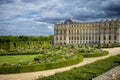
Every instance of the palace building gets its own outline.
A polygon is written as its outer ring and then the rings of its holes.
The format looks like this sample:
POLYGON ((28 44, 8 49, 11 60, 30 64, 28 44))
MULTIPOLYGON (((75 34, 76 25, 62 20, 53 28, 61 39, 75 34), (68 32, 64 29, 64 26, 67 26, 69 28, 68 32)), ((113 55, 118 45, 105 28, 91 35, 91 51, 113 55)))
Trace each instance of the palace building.
POLYGON ((113 19, 109 20, 107 19, 103 21, 103 20, 96 22, 76 22, 69 19, 65 21, 60 23, 56 23, 54 27, 54 44, 57 45, 67 45, 82 44, 105 44, 116 43, 120 43, 120 19, 116 19, 116 20, 113 19))

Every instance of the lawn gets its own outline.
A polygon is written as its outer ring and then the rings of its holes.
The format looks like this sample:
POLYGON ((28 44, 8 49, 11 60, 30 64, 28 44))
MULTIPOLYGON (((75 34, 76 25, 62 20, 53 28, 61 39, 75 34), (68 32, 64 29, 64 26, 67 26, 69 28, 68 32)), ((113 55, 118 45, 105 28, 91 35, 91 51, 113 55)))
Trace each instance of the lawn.
POLYGON ((13 64, 14 63, 25 62, 34 60, 35 57, 39 55, 13 55, 11 56, 0 56, 0 64, 6 63, 13 64))

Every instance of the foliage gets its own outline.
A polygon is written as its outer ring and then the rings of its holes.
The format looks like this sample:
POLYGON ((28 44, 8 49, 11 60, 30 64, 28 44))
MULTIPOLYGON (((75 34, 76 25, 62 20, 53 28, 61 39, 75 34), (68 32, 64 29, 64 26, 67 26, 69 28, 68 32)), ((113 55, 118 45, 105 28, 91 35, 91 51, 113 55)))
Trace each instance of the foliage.
POLYGON ((51 41, 51 40, 53 37, 53 35, 50 35, 46 36, 0 36, 0 42, 9 41, 51 41))
POLYGON ((117 56, 111 56, 113 57, 106 58, 103 60, 99 60, 93 63, 89 64, 87 64, 87 65, 72 69, 68 71, 60 73, 57 73, 54 75, 46 77, 41 77, 38 79, 36 80, 90 80, 95 77, 102 74, 103 73, 111 69, 111 68, 115 68, 114 67, 119 65, 119 64, 114 62, 115 60, 119 60, 120 62, 120 55, 115 55, 117 56))
POLYGON ((40 55, 35 58, 35 59, 40 61, 37 62, 42 63, 55 62, 63 61, 77 58, 79 57, 79 55, 75 53, 70 52, 67 50, 68 51, 64 50, 57 50, 59 51, 54 52, 56 51, 52 52, 44 52, 44 54, 38 54, 40 55))
POLYGON ((83 53, 81 54, 85 57, 96 57, 108 55, 108 51, 100 51, 102 52, 98 52, 88 53, 83 53))
POLYGON ((109 44, 100 44, 98 45, 102 48, 111 48, 116 47, 120 47, 120 43, 113 43, 109 44))
POLYGON ((1 56, 14 55, 32 55, 45 53, 42 51, 36 52, 32 52, 28 51, 30 52, 1 52, 0 55, 1 56))
POLYGON ((37 50, 35 49, 40 49, 42 47, 49 47, 53 44, 52 43, 51 41, 14 41, 16 42, 12 41, 8 41, 10 42, 0 42, 0 49, 2 49, 8 51, 12 51, 19 50, 17 51, 21 50, 19 51, 25 51, 29 49, 29 50, 32 49, 35 51, 37 50))

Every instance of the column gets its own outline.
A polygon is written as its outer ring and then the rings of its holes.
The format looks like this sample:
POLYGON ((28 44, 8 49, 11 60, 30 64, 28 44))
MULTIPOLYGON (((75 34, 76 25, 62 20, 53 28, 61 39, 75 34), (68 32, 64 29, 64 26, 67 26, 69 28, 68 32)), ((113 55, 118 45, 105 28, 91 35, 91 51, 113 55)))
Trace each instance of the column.
POLYGON ((120 27, 118 25, 118 43, 120 43, 120 27))
POLYGON ((67 28, 66 32, 67 36, 66 34, 66 43, 69 44, 69 30, 67 28))
POLYGON ((77 28, 76 30, 76 36, 75 34, 76 38, 76 43, 78 43, 77 40, 77 28))

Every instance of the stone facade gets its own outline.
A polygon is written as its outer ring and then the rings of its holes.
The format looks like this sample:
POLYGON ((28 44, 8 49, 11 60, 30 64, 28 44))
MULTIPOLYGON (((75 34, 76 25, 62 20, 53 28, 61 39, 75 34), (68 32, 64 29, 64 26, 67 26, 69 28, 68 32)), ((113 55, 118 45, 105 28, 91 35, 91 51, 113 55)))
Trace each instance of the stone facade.
POLYGON ((103 20, 96 22, 73 22, 73 21, 69 19, 64 22, 58 23, 55 24, 54 29, 54 44, 57 45, 67 45, 82 44, 103 44, 116 43, 120 43, 120 19, 112 20, 114 19, 108 20, 107 18, 104 22, 103 20))

